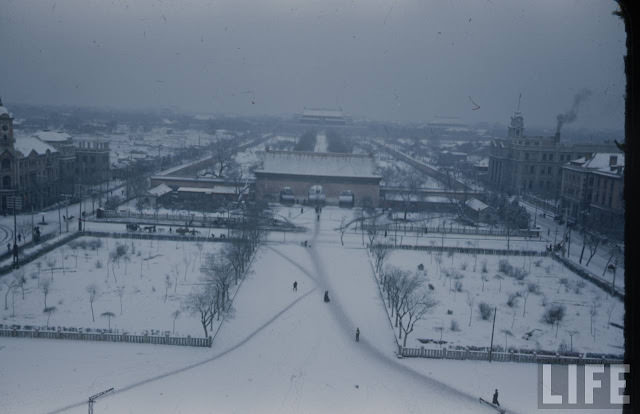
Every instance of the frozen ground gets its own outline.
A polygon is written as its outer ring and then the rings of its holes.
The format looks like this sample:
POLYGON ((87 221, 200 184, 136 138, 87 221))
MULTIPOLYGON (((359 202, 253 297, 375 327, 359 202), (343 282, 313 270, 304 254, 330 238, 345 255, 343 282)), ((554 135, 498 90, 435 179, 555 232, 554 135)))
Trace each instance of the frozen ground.
POLYGON ((490 344, 492 318, 482 321, 478 307, 481 302, 487 303, 492 309, 497 307, 495 344, 503 348, 557 351, 561 345, 570 351, 571 339, 569 334, 573 333, 573 350, 577 352, 596 352, 622 355, 624 340, 622 330, 609 325, 609 311, 613 322, 623 325, 624 307, 622 301, 603 292, 600 288, 584 280, 551 258, 513 257, 506 259, 509 264, 528 273, 521 281, 500 272, 498 264, 502 257, 491 255, 448 254, 440 255, 414 251, 394 251, 385 263, 416 273, 418 264, 425 265, 425 271, 419 273, 426 284, 431 284, 439 303, 426 320, 418 322, 407 343, 408 347, 421 347, 420 339, 440 340, 439 326, 444 328, 442 339, 450 346, 458 345, 484 347, 490 344), (564 305, 567 313, 559 326, 556 338, 556 328, 542 321, 544 311, 554 305, 564 305), (596 313, 593 318, 594 335, 591 335, 591 310, 594 305, 596 313), (516 295, 511 307, 507 303, 511 295, 516 295), (527 332, 534 332, 530 339, 523 339, 527 332), (536 289, 536 293, 529 293, 529 285, 536 289), (458 326, 458 330, 452 330, 453 320, 458 326), (456 282, 460 283, 460 291, 455 290, 456 282))
MULTIPOLYGON (((43 313, 44 306, 43 281, 49 281, 50 285, 46 306, 55 306, 57 310, 50 318, 49 325, 82 328, 108 328, 108 320, 100 315, 106 311, 116 314, 111 319, 111 328, 138 334, 145 330, 172 331, 173 325, 172 311, 181 310, 182 300, 198 282, 200 275, 200 266, 207 253, 215 253, 222 245, 218 243, 203 243, 82 237, 43 256, 18 271, 26 276, 25 296, 23 301, 20 289, 16 289, 8 297, 8 306, 0 308, 0 319, 4 325, 11 324, 46 326, 47 315, 43 313), (99 292, 93 304, 95 322, 92 318, 87 287, 94 284, 99 292), (115 261, 111 257, 118 247, 127 251, 119 260, 115 261), (103 246, 92 250, 90 243, 95 241, 101 242, 103 246), (122 314, 118 289, 122 288, 122 314), (13 306, 15 301, 15 317, 13 306)), ((183 313, 176 321, 176 336, 204 336, 198 318, 183 313)), ((7 285, 3 283, 0 288, 3 298, 7 292, 7 285)), ((3 276, 3 282, 11 282, 13 275, 3 276)))
POLYGON ((479 396, 490 397, 493 388, 501 389, 501 402, 509 412, 537 412, 536 364, 489 364, 478 362, 394 358, 395 340, 372 275, 368 257, 358 233, 345 234, 342 247, 337 229, 344 215, 352 216, 353 210, 325 208, 318 224, 310 208, 301 214, 299 208, 282 209, 282 214, 309 228, 307 234, 272 234, 260 250, 234 302, 234 318, 224 323, 211 349, 182 348, 159 346, 0 338, 0 399, 3 403, 3 412, 86 412, 86 397, 109 387, 116 387, 116 393, 98 401, 95 412, 116 413, 285 412, 440 413, 493 413, 476 401, 479 396), (332 301, 328 305, 322 302, 323 290, 329 290, 332 301), (353 336, 356 326, 362 331, 361 341, 356 343, 353 336), (301 240, 309 240, 311 248, 300 247, 301 240), (298 293, 290 288, 295 279, 299 284, 298 293), (43 370, 56 376, 44 375, 43 370))

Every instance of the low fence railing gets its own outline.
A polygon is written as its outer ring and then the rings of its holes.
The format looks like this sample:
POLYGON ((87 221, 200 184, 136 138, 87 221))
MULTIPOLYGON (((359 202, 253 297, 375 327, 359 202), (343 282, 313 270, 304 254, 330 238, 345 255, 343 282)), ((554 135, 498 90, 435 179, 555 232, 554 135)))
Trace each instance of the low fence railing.
POLYGON ((125 333, 85 332, 75 332, 58 330, 22 329, 6 329, 0 328, 0 337, 33 338, 52 339, 71 340, 92 341, 115 342, 167 345, 199 347, 212 347, 212 337, 203 338, 193 337, 177 337, 166 335, 133 335, 125 333))
POLYGON ((392 249, 415 250, 439 252, 449 252, 465 254, 476 254, 499 255, 528 256, 537 256, 544 257, 549 255, 549 252, 541 250, 541 251, 530 250, 504 249, 477 248, 473 247, 441 246, 429 245, 413 245, 399 244, 401 245, 386 244, 378 243, 392 249))
MULTIPOLYGON (((374 226, 367 224, 363 225, 362 229, 358 226, 356 230, 363 230, 367 232, 374 229, 377 233, 384 233, 385 231, 389 234, 400 233, 421 233, 425 234, 434 233, 493 236, 502 237, 507 237, 507 232, 505 229, 491 228, 480 228, 469 226, 430 226, 411 224, 379 224, 374 226)), ((540 234, 539 230, 523 229, 514 229, 509 231, 509 237, 519 237, 538 238, 540 234)))
POLYGON ((598 276, 568 259, 559 255, 554 253, 551 257, 579 276, 591 282, 605 291, 621 299, 624 299, 625 294, 624 290, 617 287, 612 290, 612 284, 608 281, 598 276))
POLYGON ((594 356, 587 354, 570 355, 555 353, 557 354, 530 352, 532 353, 514 352, 500 352, 485 350, 470 350, 450 349, 444 348, 440 349, 424 348, 410 348, 398 346, 398 355, 403 357, 420 358, 446 359, 469 360, 484 360, 488 361, 491 355, 491 360, 502 362, 517 362, 553 364, 621 364, 624 358, 607 355, 602 355, 594 356))

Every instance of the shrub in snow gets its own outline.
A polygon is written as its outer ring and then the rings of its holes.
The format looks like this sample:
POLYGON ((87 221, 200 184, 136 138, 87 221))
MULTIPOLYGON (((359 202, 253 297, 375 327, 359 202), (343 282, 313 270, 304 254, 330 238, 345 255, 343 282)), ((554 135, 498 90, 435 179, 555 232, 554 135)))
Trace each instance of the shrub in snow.
POLYGON ((449 309, 447 311, 447 315, 452 315, 453 313, 453 311, 449 309))
POLYGON ((466 270, 468 266, 467 262, 463 262, 461 265, 461 270, 466 270))
POLYGON ((482 320, 489 320, 493 313, 493 308, 488 304, 482 301, 479 305, 479 310, 482 320))
POLYGON ((539 259, 535 261, 534 260, 534 264, 536 267, 540 267, 542 263, 542 261, 543 260, 539 259))
POLYGON ((435 287, 430 283, 429 282, 428 286, 430 290, 435 290, 435 287))
POLYGON ((520 281, 524 279, 528 274, 524 269, 520 268, 514 268, 511 275, 510 276, 520 281))
POLYGON ((530 293, 539 294, 540 292, 538 284, 534 283, 529 283, 527 286, 527 288, 530 293))
POLYGON ((482 267, 481 268, 482 273, 488 273, 487 261, 485 258, 481 263, 482 267))
POLYGON ((461 292, 463 289, 463 285, 461 281, 456 281, 455 284, 455 289, 457 292, 461 292))
POLYGON ((450 327, 451 331, 456 332, 460 331, 460 328, 458 322, 455 320, 451 320, 451 324, 450 327))
POLYGON ((507 275, 511 274, 513 270, 513 267, 508 260, 502 258, 499 262, 498 267, 499 271, 507 275))
POLYGON ((564 277, 560 279, 559 282, 561 285, 568 286, 568 278, 564 277))
POLYGON ((508 295, 507 305, 511 308, 517 306, 518 300, 518 299, 520 296, 520 294, 518 293, 512 293, 508 295))
POLYGON ((543 317, 544 322, 549 323, 547 324, 553 325, 559 323, 564 317, 566 310, 565 305, 556 304, 547 309, 544 314, 543 317))
POLYGON ((422 271, 424 270, 424 266, 422 263, 418 265, 418 270, 422 271))
POLYGON ((103 266, 102 262, 99 260, 97 260, 95 264, 96 269, 101 269, 103 266))

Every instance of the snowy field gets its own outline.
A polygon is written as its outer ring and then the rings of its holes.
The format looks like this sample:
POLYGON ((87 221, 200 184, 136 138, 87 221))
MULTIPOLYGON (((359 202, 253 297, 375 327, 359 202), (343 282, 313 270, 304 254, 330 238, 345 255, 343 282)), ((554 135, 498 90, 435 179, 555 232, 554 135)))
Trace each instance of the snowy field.
MULTIPOLYGON (((110 321, 101 315, 106 312, 113 312, 110 323, 111 328, 139 334, 145 330, 173 331, 173 312, 181 309, 182 301, 198 282, 200 275, 200 265, 207 253, 214 253, 222 247, 220 243, 206 243, 136 240, 82 237, 43 256, 11 275, 3 277, 1 288, 2 299, 7 299, 7 306, 0 309, 0 319, 4 325, 16 324, 38 326, 46 326, 48 315, 44 313, 44 285, 48 282, 47 307, 55 306, 57 310, 50 316, 49 325, 82 328, 107 329, 110 321), (14 275, 24 275, 26 279, 23 300, 21 289, 15 289, 8 295, 7 283, 12 281, 14 275), (92 317, 88 290, 89 286, 95 286, 97 293, 93 304, 95 321, 92 317)), ((176 321, 176 336, 204 336, 198 318, 182 312, 176 321)))
MULTIPOLYGON (((203 412, 266 413, 399 413, 493 413, 491 409, 478 403, 478 397, 490 398, 493 388, 500 388, 501 404, 511 413, 537 413, 536 364, 526 364, 395 358, 394 330, 388 320, 360 233, 346 233, 342 245, 337 227, 358 213, 354 210, 325 207, 318 222, 312 209, 280 208, 277 212, 308 229, 307 233, 293 234, 272 233, 257 255, 234 300, 234 316, 224 322, 210 349, 149 345, 0 338, 0 399, 3 413, 86 413, 86 397, 113 386, 117 392, 98 401, 96 413, 199 413, 203 412), (56 382, 40 374, 45 365, 48 372, 55 372, 56 382), (323 291, 330 291, 331 303, 322 303, 323 291), (356 326, 361 330, 360 342, 353 341, 356 326), (309 240, 310 248, 300 247, 301 240, 309 240), (298 292, 292 291, 292 281, 298 281, 298 292)), ((142 256, 156 249, 171 257, 160 270, 160 283, 172 264, 182 263, 182 244, 189 252, 198 253, 195 243, 155 242, 144 241, 136 249, 142 256)), ((449 296, 426 252, 405 251, 392 254, 388 262, 413 270, 422 262, 443 296, 449 296)), ((134 259, 127 264, 127 276, 117 278, 133 282, 139 279, 134 259)), ((78 300, 87 313, 88 303, 84 287, 77 287, 78 300)), ((457 293, 456 302, 464 306, 453 314, 468 316, 463 294, 457 293)), ((164 290, 150 296, 158 306, 164 304, 164 290)), ((66 262, 71 269, 76 261, 69 247, 66 262)), ((37 316, 41 318, 42 294, 37 294, 37 316)), ((465 289, 471 288, 471 273, 462 279, 465 289)), ((104 267, 95 275, 106 287, 104 267)), ((186 330, 186 320, 180 318, 175 329, 186 330)), ((527 315, 533 312, 533 294, 527 303, 527 315)), ((75 276, 73 271, 66 275, 55 273, 54 280, 75 276)), ((464 256, 454 254, 454 265, 461 264, 464 256)), ((489 274, 493 276, 496 264, 488 260, 489 274)), ((171 318, 161 314, 159 319, 169 326, 171 318)), ((442 264, 442 271, 452 259, 445 255, 442 264)), ((127 306, 124 316, 135 318, 127 306)), ((509 281, 505 277, 502 283, 503 294, 509 281)), ((527 280, 537 273, 535 263, 527 280)), ((484 288, 495 289, 493 279, 484 288)), ((474 320, 472 327, 488 323, 474 320)), ((463 328, 469 320, 460 315, 463 328)), ((78 267, 86 259, 80 253, 78 267)), ((117 243, 110 239, 110 251, 117 243)), ((98 252, 106 256, 105 245, 98 252)), ((468 271, 474 264, 469 257, 468 271)), ((549 414, 563 411, 543 410, 549 414)))
MULTIPOLYGON (((573 351, 604 353, 622 355, 624 342, 623 331, 610 325, 609 321, 623 325, 624 307, 622 301, 607 294, 603 290, 581 278, 551 258, 545 257, 504 257, 491 255, 449 254, 440 255, 423 252, 394 250, 385 263, 413 272, 419 272, 426 286, 431 285, 434 296, 440 303, 429 315, 426 320, 418 322, 407 343, 408 347, 421 347, 420 339, 440 340, 441 335, 447 346, 467 346, 486 347, 490 344, 492 316, 483 321, 479 309, 480 303, 486 303, 492 309, 497 307, 494 343, 502 348, 556 351, 571 349, 571 336, 573 336, 573 351), (543 321, 543 313, 555 305, 565 306, 565 316, 557 327, 543 321), (499 270, 499 263, 502 259, 515 268, 513 273, 524 272, 517 277, 510 276, 499 270), (425 271, 418 271, 418 264, 423 264, 425 271), (527 333, 531 333, 530 339, 525 339, 527 333)), ((428 342, 425 347, 439 346, 428 342)))

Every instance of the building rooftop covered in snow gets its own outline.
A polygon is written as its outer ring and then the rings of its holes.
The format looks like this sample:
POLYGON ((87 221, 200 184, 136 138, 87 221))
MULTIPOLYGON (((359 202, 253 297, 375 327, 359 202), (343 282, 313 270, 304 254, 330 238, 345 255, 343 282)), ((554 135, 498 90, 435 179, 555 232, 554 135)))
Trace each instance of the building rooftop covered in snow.
POLYGON ((256 178, 256 196, 260 198, 275 198, 284 187, 291 187, 297 200, 302 201, 307 199, 310 188, 315 185, 321 185, 328 203, 337 202, 340 193, 347 190, 352 191, 356 198, 356 203, 371 203, 376 206, 379 201, 379 184, 382 177, 375 174, 375 162, 372 156, 363 154, 348 154, 288 151, 267 151, 260 154, 262 158, 262 167, 254 171, 256 178))
POLYGON ((300 123, 322 125, 345 125, 348 120, 341 109, 317 109, 305 108, 302 114, 299 115, 298 119, 300 123))

